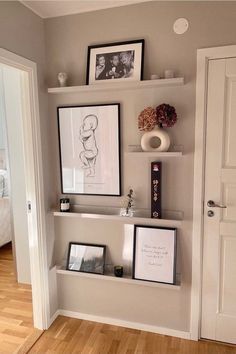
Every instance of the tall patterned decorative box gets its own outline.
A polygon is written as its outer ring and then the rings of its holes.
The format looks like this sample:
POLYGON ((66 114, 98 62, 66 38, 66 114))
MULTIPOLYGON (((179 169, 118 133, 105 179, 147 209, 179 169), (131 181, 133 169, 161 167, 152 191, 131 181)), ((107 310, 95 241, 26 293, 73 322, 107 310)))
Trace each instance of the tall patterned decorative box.
POLYGON ((152 162, 151 165, 151 218, 161 218, 161 172, 162 166, 161 162, 152 162))

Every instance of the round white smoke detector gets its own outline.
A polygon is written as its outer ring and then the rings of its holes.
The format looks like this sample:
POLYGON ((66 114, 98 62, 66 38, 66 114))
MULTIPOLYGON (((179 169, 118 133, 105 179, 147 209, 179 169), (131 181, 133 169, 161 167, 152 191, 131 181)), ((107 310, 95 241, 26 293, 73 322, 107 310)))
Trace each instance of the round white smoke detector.
POLYGON ((184 18, 179 18, 174 22, 173 29, 176 34, 182 34, 186 32, 188 30, 189 24, 188 20, 184 18))

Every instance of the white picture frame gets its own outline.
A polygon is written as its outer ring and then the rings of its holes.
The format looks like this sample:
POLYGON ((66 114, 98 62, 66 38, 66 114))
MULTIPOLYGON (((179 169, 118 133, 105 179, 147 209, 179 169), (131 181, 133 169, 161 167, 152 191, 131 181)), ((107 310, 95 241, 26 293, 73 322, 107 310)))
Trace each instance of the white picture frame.
POLYGON ((164 228, 149 226, 134 225, 134 242, 133 265, 133 279, 170 284, 176 284, 176 250, 177 228, 164 228))
POLYGON ((69 106, 58 107, 58 128, 61 177, 61 190, 63 194, 77 194, 92 195, 121 196, 121 190, 120 153, 120 103, 109 104, 69 106))

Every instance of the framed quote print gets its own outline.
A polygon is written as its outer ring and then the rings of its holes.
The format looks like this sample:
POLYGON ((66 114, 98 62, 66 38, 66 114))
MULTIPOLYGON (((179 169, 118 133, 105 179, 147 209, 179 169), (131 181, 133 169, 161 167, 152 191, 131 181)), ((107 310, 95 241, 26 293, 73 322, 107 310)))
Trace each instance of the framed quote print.
POLYGON ((61 185, 62 193, 69 194, 103 195, 110 196, 121 196, 120 157, 120 104, 111 104, 91 105, 58 107, 58 119, 59 141, 61 176, 61 185))
POLYGON ((140 226, 134 225, 134 243, 133 266, 133 279, 171 284, 175 284, 176 266, 176 235, 177 231, 176 228, 164 228, 149 226, 140 226))
POLYGON ((114 82, 137 81, 142 80, 143 70, 144 43, 144 39, 130 41, 96 45, 88 47, 87 72, 87 79, 86 81, 87 85, 91 84, 96 85, 94 84, 108 83, 112 80, 114 82))

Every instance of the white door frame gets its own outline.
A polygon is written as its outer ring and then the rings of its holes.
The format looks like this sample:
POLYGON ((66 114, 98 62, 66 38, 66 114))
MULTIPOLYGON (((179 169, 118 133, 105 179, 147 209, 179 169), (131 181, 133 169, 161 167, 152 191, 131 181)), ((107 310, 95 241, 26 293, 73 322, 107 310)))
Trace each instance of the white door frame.
POLYGON ((33 305, 33 312, 34 326, 39 329, 47 329, 50 324, 50 319, 48 277, 46 243, 46 220, 44 201, 42 154, 38 94, 37 67, 35 63, 29 60, 12 53, 4 49, 0 48, 0 64, 6 65, 21 70, 22 74, 22 106, 23 112, 22 116, 23 124, 23 140, 25 168, 26 186, 26 200, 31 202, 31 212, 28 212, 28 218, 29 246, 33 305))
POLYGON ((200 339, 201 313, 202 267, 203 259, 202 247, 203 243, 204 195, 205 163, 206 124, 207 87, 208 69, 209 60, 236 57, 236 45, 229 46, 201 49, 197 50, 197 71, 196 94, 196 106, 195 129, 195 142, 194 165, 194 189, 193 212, 193 227, 192 250, 192 278, 191 301, 191 318, 190 327, 191 339, 196 340, 200 339))

